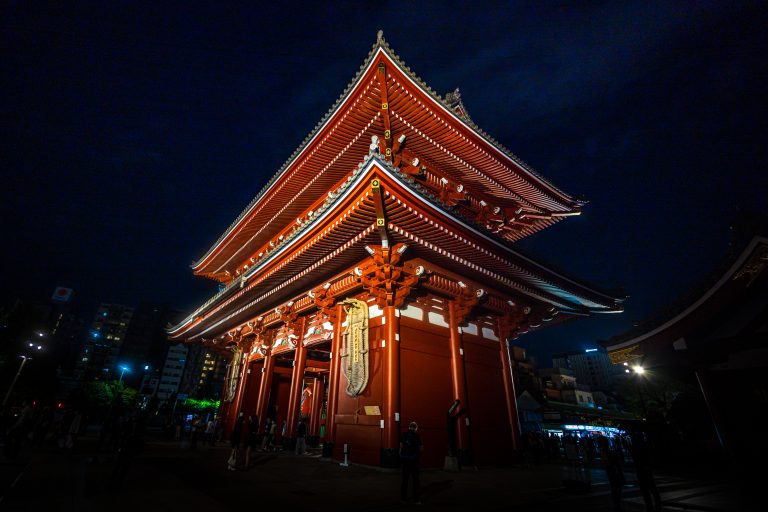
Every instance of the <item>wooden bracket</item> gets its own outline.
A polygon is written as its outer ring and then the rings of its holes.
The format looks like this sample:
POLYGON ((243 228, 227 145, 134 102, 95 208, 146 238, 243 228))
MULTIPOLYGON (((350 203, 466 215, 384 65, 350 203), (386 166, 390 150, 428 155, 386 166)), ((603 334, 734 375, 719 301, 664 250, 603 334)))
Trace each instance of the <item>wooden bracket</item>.
POLYGON ((330 294, 330 283, 327 284, 312 291, 311 297, 315 306, 317 307, 321 315, 322 315, 329 321, 335 324, 337 320, 336 301, 336 297, 330 294))
POLYGON ((391 248, 380 246, 366 246, 371 254, 369 260, 355 270, 359 282, 361 282, 370 295, 376 299, 376 304, 380 307, 391 306, 398 307, 402 305, 407 297, 417 286, 420 279, 425 273, 423 267, 415 267, 411 265, 399 265, 400 261, 407 246, 401 243, 391 248))

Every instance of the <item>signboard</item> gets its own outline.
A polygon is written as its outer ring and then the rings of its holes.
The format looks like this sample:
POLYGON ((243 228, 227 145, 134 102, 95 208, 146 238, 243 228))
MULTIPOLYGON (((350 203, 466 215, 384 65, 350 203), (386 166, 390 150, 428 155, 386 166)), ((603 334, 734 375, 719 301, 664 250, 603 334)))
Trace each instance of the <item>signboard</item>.
POLYGON ((60 302, 66 302, 70 299, 73 292, 71 288, 60 287, 56 287, 51 298, 53 301, 60 302))
POLYGON ((365 414, 368 415, 381 415, 380 409, 379 406, 364 406, 365 414))

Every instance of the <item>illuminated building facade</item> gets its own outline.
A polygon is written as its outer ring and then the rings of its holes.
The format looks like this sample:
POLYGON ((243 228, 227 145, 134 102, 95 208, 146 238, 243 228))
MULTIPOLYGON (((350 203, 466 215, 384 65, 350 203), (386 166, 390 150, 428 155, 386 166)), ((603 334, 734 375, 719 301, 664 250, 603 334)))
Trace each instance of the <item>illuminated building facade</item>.
POLYGON ((579 383, 587 385, 593 390, 608 390, 611 386, 611 378, 616 372, 606 351, 602 348, 593 348, 584 350, 570 351, 553 355, 553 366, 556 368, 564 368, 572 370, 579 383))
POLYGON ((89 380, 95 378, 111 379, 115 377, 118 359, 135 309, 126 305, 102 303, 99 307, 90 327, 86 333, 86 338, 80 356, 76 362, 75 377, 79 380, 89 380))
POLYGON ((418 421, 425 442, 424 465, 442 466, 448 445, 447 412, 456 399, 461 405, 453 411, 457 455, 481 464, 499 462, 521 447, 507 340, 579 315, 621 311, 620 300, 587 287, 541 265, 512 249, 514 242, 580 212, 581 204, 549 183, 477 127, 470 118, 457 90, 441 98, 422 82, 390 49, 381 35, 359 72, 326 116, 230 227, 193 267, 195 273, 225 283, 224 288, 169 331, 171 339, 204 344, 231 357, 221 401, 226 429, 240 411, 286 424, 285 443, 294 440, 299 414, 307 415, 308 435, 321 438, 326 454, 341 459, 344 445, 349 446, 354 463, 396 465, 400 430, 412 420, 418 421))

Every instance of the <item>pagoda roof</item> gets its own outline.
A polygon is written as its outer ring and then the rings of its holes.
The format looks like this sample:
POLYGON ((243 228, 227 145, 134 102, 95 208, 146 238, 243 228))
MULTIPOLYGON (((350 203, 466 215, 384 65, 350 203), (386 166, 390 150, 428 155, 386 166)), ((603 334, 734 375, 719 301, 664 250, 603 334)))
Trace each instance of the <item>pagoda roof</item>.
POLYGON ((365 255, 363 246, 380 242, 376 224, 377 213, 370 191, 369 180, 376 176, 384 190, 383 207, 391 244, 404 243, 409 245, 409 255, 435 263, 459 275, 485 283, 536 304, 543 304, 566 315, 582 315, 598 312, 621 312, 620 300, 576 282, 537 263, 515 251, 508 243, 491 236, 467 219, 461 218, 450 208, 428 193, 424 187, 374 152, 357 166, 351 177, 330 194, 314 216, 287 237, 269 253, 169 332, 172 338, 212 337, 286 301, 295 299, 297 293, 322 283, 331 276, 359 262, 365 255))
POLYGON ((223 281, 234 279, 235 270, 294 222, 298 216, 322 202, 326 193, 346 178, 350 169, 368 153, 372 135, 381 136, 384 131, 381 94, 388 96, 388 121, 393 135, 406 135, 406 147, 462 185, 467 192, 498 207, 516 209, 528 223, 525 229, 505 232, 502 236, 514 241, 546 227, 567 215, 578 214, 583 203, 575 200, 538 175, 533 169, 474 124, 468 115, 457 89, 443 98, 426 85, 392 50, 379 32, 378 39, 358 72, 334 104, 301 144, 229 227, 192 267, 195 273, 223 281), (377 73, 378 65, 386 65, 386 91, 382 90, 377 73))

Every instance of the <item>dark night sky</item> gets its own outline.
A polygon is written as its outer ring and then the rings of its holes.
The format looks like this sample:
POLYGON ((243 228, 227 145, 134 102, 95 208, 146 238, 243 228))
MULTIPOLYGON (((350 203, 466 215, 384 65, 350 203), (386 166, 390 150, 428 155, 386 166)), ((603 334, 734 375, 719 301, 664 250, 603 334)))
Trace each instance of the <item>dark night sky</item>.
POLYGON ((522 337, 535 354, 585 346, 628 329, 700 282, 727 253, 731 224, 740 210, 763 210, 766 196, 767 4, 700 2, 621 2, 517 5, 378 2, 371 9, 356 1, 313 9, 283 2, 247 9, 219 4, 198 8, 188 4, 103 2, 46 8, 15 1, 0 13, 1 156, 2 302, 20 296, 46 299, 57 285, 74 287, 87 316, 99 301, 135 304, 142 300, 167 302, 187 312, 215 292, 216 284, 193 276, 189 267, 222 233, 331 106, 363 61, 381 27, 394 50, 434 89, 444 94, 458 85, 474 121, 564 191, 589 201, 581 217, 571 218, 522 242, 523 249, 579 278, 605 288, 623 287, 630 296, 624 314, 599 316, 522 337))

